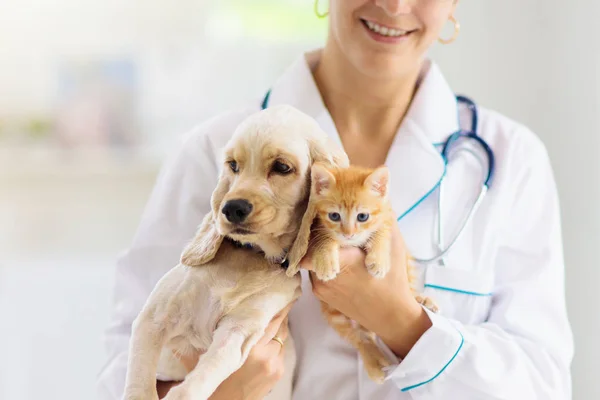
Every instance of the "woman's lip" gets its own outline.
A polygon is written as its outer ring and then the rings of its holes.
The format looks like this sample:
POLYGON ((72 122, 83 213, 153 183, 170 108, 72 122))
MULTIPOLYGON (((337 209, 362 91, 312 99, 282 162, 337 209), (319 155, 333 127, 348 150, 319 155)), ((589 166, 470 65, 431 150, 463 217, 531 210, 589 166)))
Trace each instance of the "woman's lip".
MULTIPOLYGON (((400 43, 408 39, 411 34, 413 30, 409 31, 405 34, 400 36, 388 36, 382 35, 371 30, 366 24, 365 20, 361 18, 361 24, 369 35, 372 38, 376 41, 381 43, 394 44, 400 43)), ((400 29, 395 29, 398 30, 400 29)))
POLYGON ((412 30, 404 29, 397 27, 386 25, 379 22, 378 21, 366 18, 359 18, 364 22, 371 22, 383 27, 387 28, 389 30, 393 29, 394 30, 401 31, 412 32, 412 30))

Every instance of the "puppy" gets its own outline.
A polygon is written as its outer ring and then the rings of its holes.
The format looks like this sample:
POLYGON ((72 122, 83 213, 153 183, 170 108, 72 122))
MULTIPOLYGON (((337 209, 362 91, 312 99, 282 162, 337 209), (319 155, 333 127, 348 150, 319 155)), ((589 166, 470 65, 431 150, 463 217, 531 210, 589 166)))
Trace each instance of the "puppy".
POLYGON ((184 249, 180 262, 159 281, 133 324, 126 380, 125 400, 158 399, 155 385, 157 372, 183 382, 169 392, 167 399, 206 400, 224 380, 244 363, 250 351, 274 316, 301 294, 299 275, 288 277, 282 265, 298 231, 308 201, 311 165, 317 161, 338 166, 348 166, 349 162, 345 153, 331 143, 313 119, 290 106, 274 106, 249 117, 239 125, 225 149, 219 181, 211 197, 211 212, 206 215, 191 243, 184 249), (175 354, 202 354, 195 368, 188 373, 175 354))

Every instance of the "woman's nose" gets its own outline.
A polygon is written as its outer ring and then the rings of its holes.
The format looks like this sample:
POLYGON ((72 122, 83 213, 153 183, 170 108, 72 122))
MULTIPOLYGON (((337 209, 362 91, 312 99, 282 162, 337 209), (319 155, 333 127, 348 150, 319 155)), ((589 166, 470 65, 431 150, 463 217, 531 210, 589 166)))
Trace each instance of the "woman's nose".
POLYGON ((395 16, 409 13, 411 10, 411 5, 415 0, 375 0, 375 4, 379 7, 383 9, 387 14, 391 16, 395 16))

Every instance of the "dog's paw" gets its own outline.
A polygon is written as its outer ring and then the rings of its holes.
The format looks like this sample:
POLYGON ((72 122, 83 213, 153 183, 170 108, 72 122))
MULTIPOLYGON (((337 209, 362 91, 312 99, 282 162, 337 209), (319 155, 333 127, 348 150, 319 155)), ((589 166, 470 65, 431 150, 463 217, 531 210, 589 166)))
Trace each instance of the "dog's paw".
POLYGON ((418 302, 434 313, 438 313, 439 312, 439 308, 435 301, 429 297, 424 296, 420 295, 416 295, 415 298, 418 302))
POLYGON ((374 278, 380 279, 386 276, 390 269, 390 261, 384 257, 379 257, 377 253, 372 252, 367 254, 365 258, 365 264, 368 271, 374 278))
POLYGON ((165 400, 192 400, 192 395, 191 397, 189 388, 183 383, 170 389, 167 395, 164 399, 165 400))
POLYGON ((122 398, 125 400, 159 400, 159 398, 158 394, 156 390, 150 390, 146 392, 144 392, 126 393, 124 397, 122 398))

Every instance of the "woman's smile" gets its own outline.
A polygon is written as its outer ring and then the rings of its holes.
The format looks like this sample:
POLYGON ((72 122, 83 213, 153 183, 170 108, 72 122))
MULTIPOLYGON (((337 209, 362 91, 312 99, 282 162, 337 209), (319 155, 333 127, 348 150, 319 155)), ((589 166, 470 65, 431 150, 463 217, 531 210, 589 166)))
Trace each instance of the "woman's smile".
POLYGON ((360 20, 369 36, 378 42, 383 43, 388 43, 393 44, 402 42, 408 39, 416 30, 405 30, 398 28, 384 25, 369 19, 360 19, 360 20))

